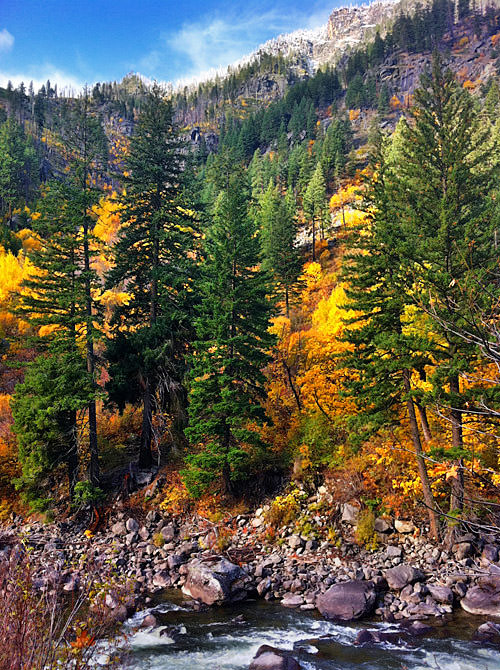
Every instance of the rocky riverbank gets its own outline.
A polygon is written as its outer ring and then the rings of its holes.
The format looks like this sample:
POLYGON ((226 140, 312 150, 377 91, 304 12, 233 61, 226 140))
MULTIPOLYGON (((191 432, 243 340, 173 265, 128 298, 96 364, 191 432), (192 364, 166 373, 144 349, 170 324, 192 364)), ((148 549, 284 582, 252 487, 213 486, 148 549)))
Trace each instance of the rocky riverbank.
MULTIPOLYGON (((320 491, 303 502, 303 509, 310 509, 308 532, 298 533, 296 521, 283 526, 269 539, 268 507, 251 514, 237 516, 219 525, 200 518, 180 519, 162 515, 159 511, 116 509, 105 527, 94 535, 68 522, 49 525, 14 523, 3 529, 0 551, 5 556, 11 550, 13 537, 20 537, 38 565, 38 585, 43 587, 55 570, 60 570, 65 591, 78 590, 78 569, 71 566, 84 556, 95 556, 110 561, 116 570, 133 584, 135 603, 147 602, 152 593, 168 588, 182 589, 187 598, 206 606, 238 601, 252 596, 280 602, 283 606, 303 610, 318 609, 323 616, 335 620, 348 621, 375 615, 388 622, 412 622, 446 617, 458 606, 470 613, 500 619, 500 578, 499 547, 495 536, 461 535, 449 551, 426 540, 425 529, 418 530, 411 521, 384 519, 375 520, 377 547, 374 551, 361 548, 352 540, 359 510, 355 505, 344 504, 336 510, 336 532, 327 539, 313 528, 321 529, 332 520, 332 507, 323 513, 326 492, 320 491)), ((107 604, 116 610, 117 618, 126 618, 134 602, 126 606, 110 597, 107 604)), ((490 640, 500 641, 500 631, 494 625, 483 632, 490 640)))

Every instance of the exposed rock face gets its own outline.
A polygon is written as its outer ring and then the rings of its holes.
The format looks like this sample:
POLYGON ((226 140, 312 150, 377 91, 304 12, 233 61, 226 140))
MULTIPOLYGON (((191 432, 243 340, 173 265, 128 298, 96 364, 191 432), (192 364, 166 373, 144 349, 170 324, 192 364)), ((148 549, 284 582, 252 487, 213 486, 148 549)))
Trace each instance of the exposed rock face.
POLYGON ((249 670, 300 670, 300 665, 289 653, 276 649, 267 645, 262 645, 258 650, 254 658, 249 667, 249 670))
POLYGON ((370 581, 363 581, 353 580, 335 585, 319 596, 316 603, 318 609, 323 616, 330 619, 336 619, 346 621, 356 620, 371 614, 374 608, 376 599, 376 593, 374 584, 370 581))
POLYGON ((247 574, 236 565, 223 558, 217 558, 217 560, 209 562, 195 559, 188 564, 186 581, 182 589, 185 594, 208 605, 221 604, 240 601, 246 598, 247 592, 244 585, 247 574))
POLYGON ((384 572, 384 576, 390 588, 398 590, 402 589, 409 584, 416 582, 424 577, 423 573, 419 570, 409 565, 399 565, 384 572))
POLYGON ((500 617, 500 576, 487 576, 479 580, 477 585, 469 589, 464 597, 461 601, 461 605, 463 609, 471 614, 489 616, 500 617))

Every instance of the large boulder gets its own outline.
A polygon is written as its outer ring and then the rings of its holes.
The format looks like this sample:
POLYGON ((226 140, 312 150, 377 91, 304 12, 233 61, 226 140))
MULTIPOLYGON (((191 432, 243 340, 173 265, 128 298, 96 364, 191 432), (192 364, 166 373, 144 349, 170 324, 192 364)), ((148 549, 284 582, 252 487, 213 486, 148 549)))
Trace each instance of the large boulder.
POLYGON ((374 610, 376 598, 376 591, 374 583, 370 581, 365 581, 353 580, 334 585, 324 593, 318 596, 316 606, 322 615, 329 619, 348 621, 360 619, 371 614, 374 610))
POLYGON ((409 584, 411 584, 424 578, 423 572, 409 565, 401 564, 385 571, 384 576, 390 589, 400 590, 409 584))
POLYGON ((257 652, 249 667, 249 670, 300 670, 300 665, 289 653, 274 648, 268 645, 262 645, 257 652))
POLYGON ((194 559, 187 566, 187 572, 186 581, 182 589, 185 594, 208 605, 218 605, 241 601, 248 595, 245 586, 248 574, 236 565, 221 557, 218 557, 214 560, 206 560, 194 559))
POLYGON ((475 641, 487 642, 498 645, 500 645, 500 624, 493 622, 489 621, 479 626, 474 636, 475 641))
POLYGON ((463 609, 471 614, 485 616, 500 617, 500 576, 494 575, 481 578, 476 585, 469 589, 464 597, 461 601, 461 605, 463 609))

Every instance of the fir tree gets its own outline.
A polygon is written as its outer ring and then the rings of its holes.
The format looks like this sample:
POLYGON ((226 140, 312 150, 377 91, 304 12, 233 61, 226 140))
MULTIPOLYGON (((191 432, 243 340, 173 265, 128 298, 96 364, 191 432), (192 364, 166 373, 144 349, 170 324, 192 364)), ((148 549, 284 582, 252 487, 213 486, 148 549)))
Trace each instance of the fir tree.
POLYGON ((252 427, 263 419, 264 376, 262 371, 267 362, 271 339, 268 330, 271 306, 267 297, 269 291, 268 278, 257 267, 259 256, 259 243, 254 224, 248 215, 248 199, 246 186, 241 176, 234 172, 228 175, 226 189, 219 194, 214 208, 213 221, 207 232, 204 247, 205 260, 197 288, 201 298, 196 324, 196 339, 191 360, 189 406, 189 428, 187 433, 197 452, 188 456, 184 477, 189 490, 195 495, 200 495, 216 478, 222 478, 226 492, 233 493, 237 482, 244 477, 249 466, 249 450, 262 448, 259 437, 252 427))
POLYGON ((123 283, 131 297, 128 303, 117 310, 114 321, 129 333, 117 336, 108 346, 112 377, 109 387, 112 398, 134 402, 142 401, 143 417, 139 459, 139 467, 150 467, 152 460, 153 418, 156 405, 172 409, 176 420, 182 421, 183 401, 184 350, 190 327, 190 306, 193 296, 190 286, 194 263, 191 257, 194 232, 183 197, 182 174, 185 163, 183 145, 173 121, 173 109, 156 85, 145 102, 125 163, 125 169, 129 176, 125 178, 126 194, 122 199, 122 228, 114 252, 115 265, 108 276, 108 284, 117 286, 123 283), (124 378, 121 365, 125 357, 133 366, 134 384, 124 378))
POLYGON ((312 260, 315 261, 316 257, 316 244, 317 228, 319 224, 322 234, 324 230, 324 224, 327 212, 326 189, 321 163, 318 162, 313 175, 304 195, 303 202, 304 212, 309 219, 311 224, 312 238, 312 260))
POLYGON ((276 188, 270 183, 260 202, 259 220, 261 225, 261 240, 263 263, 263 268, 269 271, 273 277, 278 289, 283 295, 285 303, 286 315, 289 316, 290 297, 297 284, 298 278, 302 270, 302 264, 299 252, 295 245, 296 236, 295 213, 295 202, 290 195, 283 197, 276 188))
MULTIPOLYGON (((48 464, 53 462, 53 441, 56 434, 60 458, 67 458, 71 492, 78 476, 78 455, 76 437, 82 428, 83 415, 77 415, 77 410, 83 410, 82 399, 90 403, 93 396, 91 379, 86 372, 80 345, 85 332, 86 312, 85 286, 81 279, 84 269, 84 252, 80 233, 81 211, 80 191, 69 185, 55 182, 49 185, 38 207, 40 216, 33 221, 34 228, 41 240, 41 245, 30 253, 30 259, 38 271, 24 284, 18 312, 38 330, 42 328, 47 333, 38 339, 38 348, 45 351, 29 369, 25 385, 17 385, 15 393, 15 403, 19 410, 15 417, 18 426, 24 426, 29 416, 28 407, 34 395, 39 394, 41 399, 32 407, 40 428, 32 450, 24 438, 20 438, 20 458, 27 483, 33 484, 37 478, 34 473, 46 473, 48 464), (50 407, 56 391, 58 395, 57 406, 62 412, 50 407), (47 439, 44 443, 44 431, 47 439)), ((37 428, 33 424, 27 432, 30 436, 37 428)))

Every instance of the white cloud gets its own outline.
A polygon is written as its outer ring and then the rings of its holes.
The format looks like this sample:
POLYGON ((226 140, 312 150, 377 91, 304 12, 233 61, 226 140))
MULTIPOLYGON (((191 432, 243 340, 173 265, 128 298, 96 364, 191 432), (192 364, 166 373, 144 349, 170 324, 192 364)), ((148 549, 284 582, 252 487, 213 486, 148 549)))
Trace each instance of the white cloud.
POLYGON ((13 35, 5 28, 0 31, 0 52, 4 52, 4 53, 8 52, 12 49, 15 40, 13 35))
POLYGON ((10 80, 15 88, 23 81, 27 89, 31 80, 33 82, 34 89, 36 93, 49 79, 52 87, 56 84, 60 93, 77 93, 83 89, 85 83, 74 76, 57 68, 49 63, 30 68, 23 72, 13 72, 0 70, 0 86, 5 88, 10 80))
POLYGON ((185 22, 179 30, 174 33, 167 33, 162 36, 163 45, 154 48, 140 60, 140 66, 143 71, 147 71, 152 75, 162 63, 166 65, 168 61, 167 51, 174 54, 185 63, 177 83, 186 83, 192 80, 201 80, 222 70, 255 49, 270 37, 302 28, 311 29, 325 24, 336 0, 321 0, 313 4, 309 11, 288 9, 282 4, 271 9, 257 7, 253 4, 247 11, 237 11, 229 9, 224 15, 219 13, 203 16, 192 22, 185 22))

